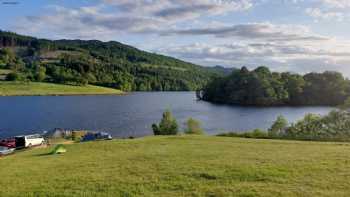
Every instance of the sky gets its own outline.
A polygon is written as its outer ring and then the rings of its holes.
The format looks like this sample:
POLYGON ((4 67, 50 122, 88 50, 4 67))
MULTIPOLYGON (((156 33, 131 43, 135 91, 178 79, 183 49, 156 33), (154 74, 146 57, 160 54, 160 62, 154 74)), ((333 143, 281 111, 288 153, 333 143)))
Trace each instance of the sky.
POLYGON ((41 38, 58 39, 79 39, 88 40, 93 39, 105 41, 115 40, 151 52, 167 55, 205 66, 212 66, 219 65, 227 67, 239 67, 246 66, 251 69, 262 65, 268 66, 272 71, 305 73, 310 72, 321 72, 327 70, 342 72, 345 76, 350 77, 350 11, 350 0, 0 0, 0 29, 41 38))

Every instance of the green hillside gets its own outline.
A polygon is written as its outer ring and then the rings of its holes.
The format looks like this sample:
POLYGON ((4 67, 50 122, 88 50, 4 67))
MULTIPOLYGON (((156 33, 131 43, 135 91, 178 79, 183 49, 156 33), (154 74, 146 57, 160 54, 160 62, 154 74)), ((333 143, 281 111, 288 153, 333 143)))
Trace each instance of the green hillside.
POLYGON ((0 68, 10 69, 14 71, 16 75, 9 77, 12 80, 17 80, 44 81, 65 84, 92 84, 102 86, 115 88, 127 91, 137 90, 140 91, 164 91, 195 90, 202 87, 213 76, 222 74, 221 70, 203 67, 169 57, 139 50, 135 48, 115 41, 105 42, 94 40, 87 41, 79 40, 47 40, 24 36, 9 32, 0 31, 0 68))
POLYGON ((173 137, 151 137, 129 140, 116 140, 66 145, 67 153, 60 155, 47 155, 52 148, 37 149, 20 152, 8 157, 0 158, 0 196, 148 196, 294 196, 347 196, 350 192, 349 177, 350 165, 350 149, 347 143, 329 143, 248 139, 201 136, 175 136, 173 137))

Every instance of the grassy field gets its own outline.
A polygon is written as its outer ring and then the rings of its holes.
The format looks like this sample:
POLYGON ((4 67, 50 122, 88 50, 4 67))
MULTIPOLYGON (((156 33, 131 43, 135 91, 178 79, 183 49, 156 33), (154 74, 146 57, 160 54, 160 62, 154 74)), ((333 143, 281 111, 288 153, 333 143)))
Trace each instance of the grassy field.
POLYGON ((4 69, 0 69, 0 80, 5 80, 6 79, 6 75, 12 72, 10 71, 12 70, 4 69))
POLYGON ((51 148, 35 149, 18 153, 9 157, 0 158, 0 196, 126 196, 348 196, 350 192, 350 143, 330 143, 248 139, 201 136, 175 136, 173 137, 150 137, 131 140, 118 140, 65 145, 68 152, 62 155, 47 155, 51 148))
POLYGON ((47 83, 25 82, 0 82, 0 96, 15 96, 38 95, 89 95, 112 94, 122 94, 122 91, 114 89, 95 86, 90 85, 84 86, 77 86, 63 85, 47 83))
POLYGON ((12 70, 7 69, 0 69, 0 75, 6 75, 12 72, 10 71, 12 70))

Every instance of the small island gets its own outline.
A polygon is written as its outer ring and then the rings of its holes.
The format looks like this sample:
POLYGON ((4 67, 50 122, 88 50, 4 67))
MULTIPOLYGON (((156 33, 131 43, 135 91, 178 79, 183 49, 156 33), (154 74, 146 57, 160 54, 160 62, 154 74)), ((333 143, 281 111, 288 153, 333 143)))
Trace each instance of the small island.
POLYGON ((197 98, 214 103, 220 103, 236 105, 251 106, 335 106, 342 105, 347 98, 350 97, 350 81, 344 77, 341 73, 332 71, 326 71, 322 73, 311 72, 303 75, 294 73, 286 72, 281 73, 277 72, 271 72, 268 67, 261 66, 253 70, 249 70, 245 67, 233 71, 230 75, 216 78, 210 81, 202 90, 197 92, 197 98))

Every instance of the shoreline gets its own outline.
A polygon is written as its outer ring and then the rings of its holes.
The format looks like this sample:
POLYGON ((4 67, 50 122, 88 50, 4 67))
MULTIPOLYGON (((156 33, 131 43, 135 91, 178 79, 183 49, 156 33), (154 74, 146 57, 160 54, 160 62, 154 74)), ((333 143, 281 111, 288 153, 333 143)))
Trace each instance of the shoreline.
POLYGON ((23 96, 86 96, 109 95, 125 95, 125 92, 117 89, 109 88, 98 86, 91 85, 81 86, 77 86, 61 84, 50 83, 34 82, 8 82, 2 81, 0 84, 0 97, 23 96))
POLYGON ((0 94, 0 97, 30 97, 30 96, 34 97, 38 97, 49 96, 56 97, 73 96, 124 96, 128 94, 126 93, 94 93, 88 94, 90 93, 84 94, 76 94, 72 93, 74 94, 20 94, 8 95, 4 95, 0 94))

